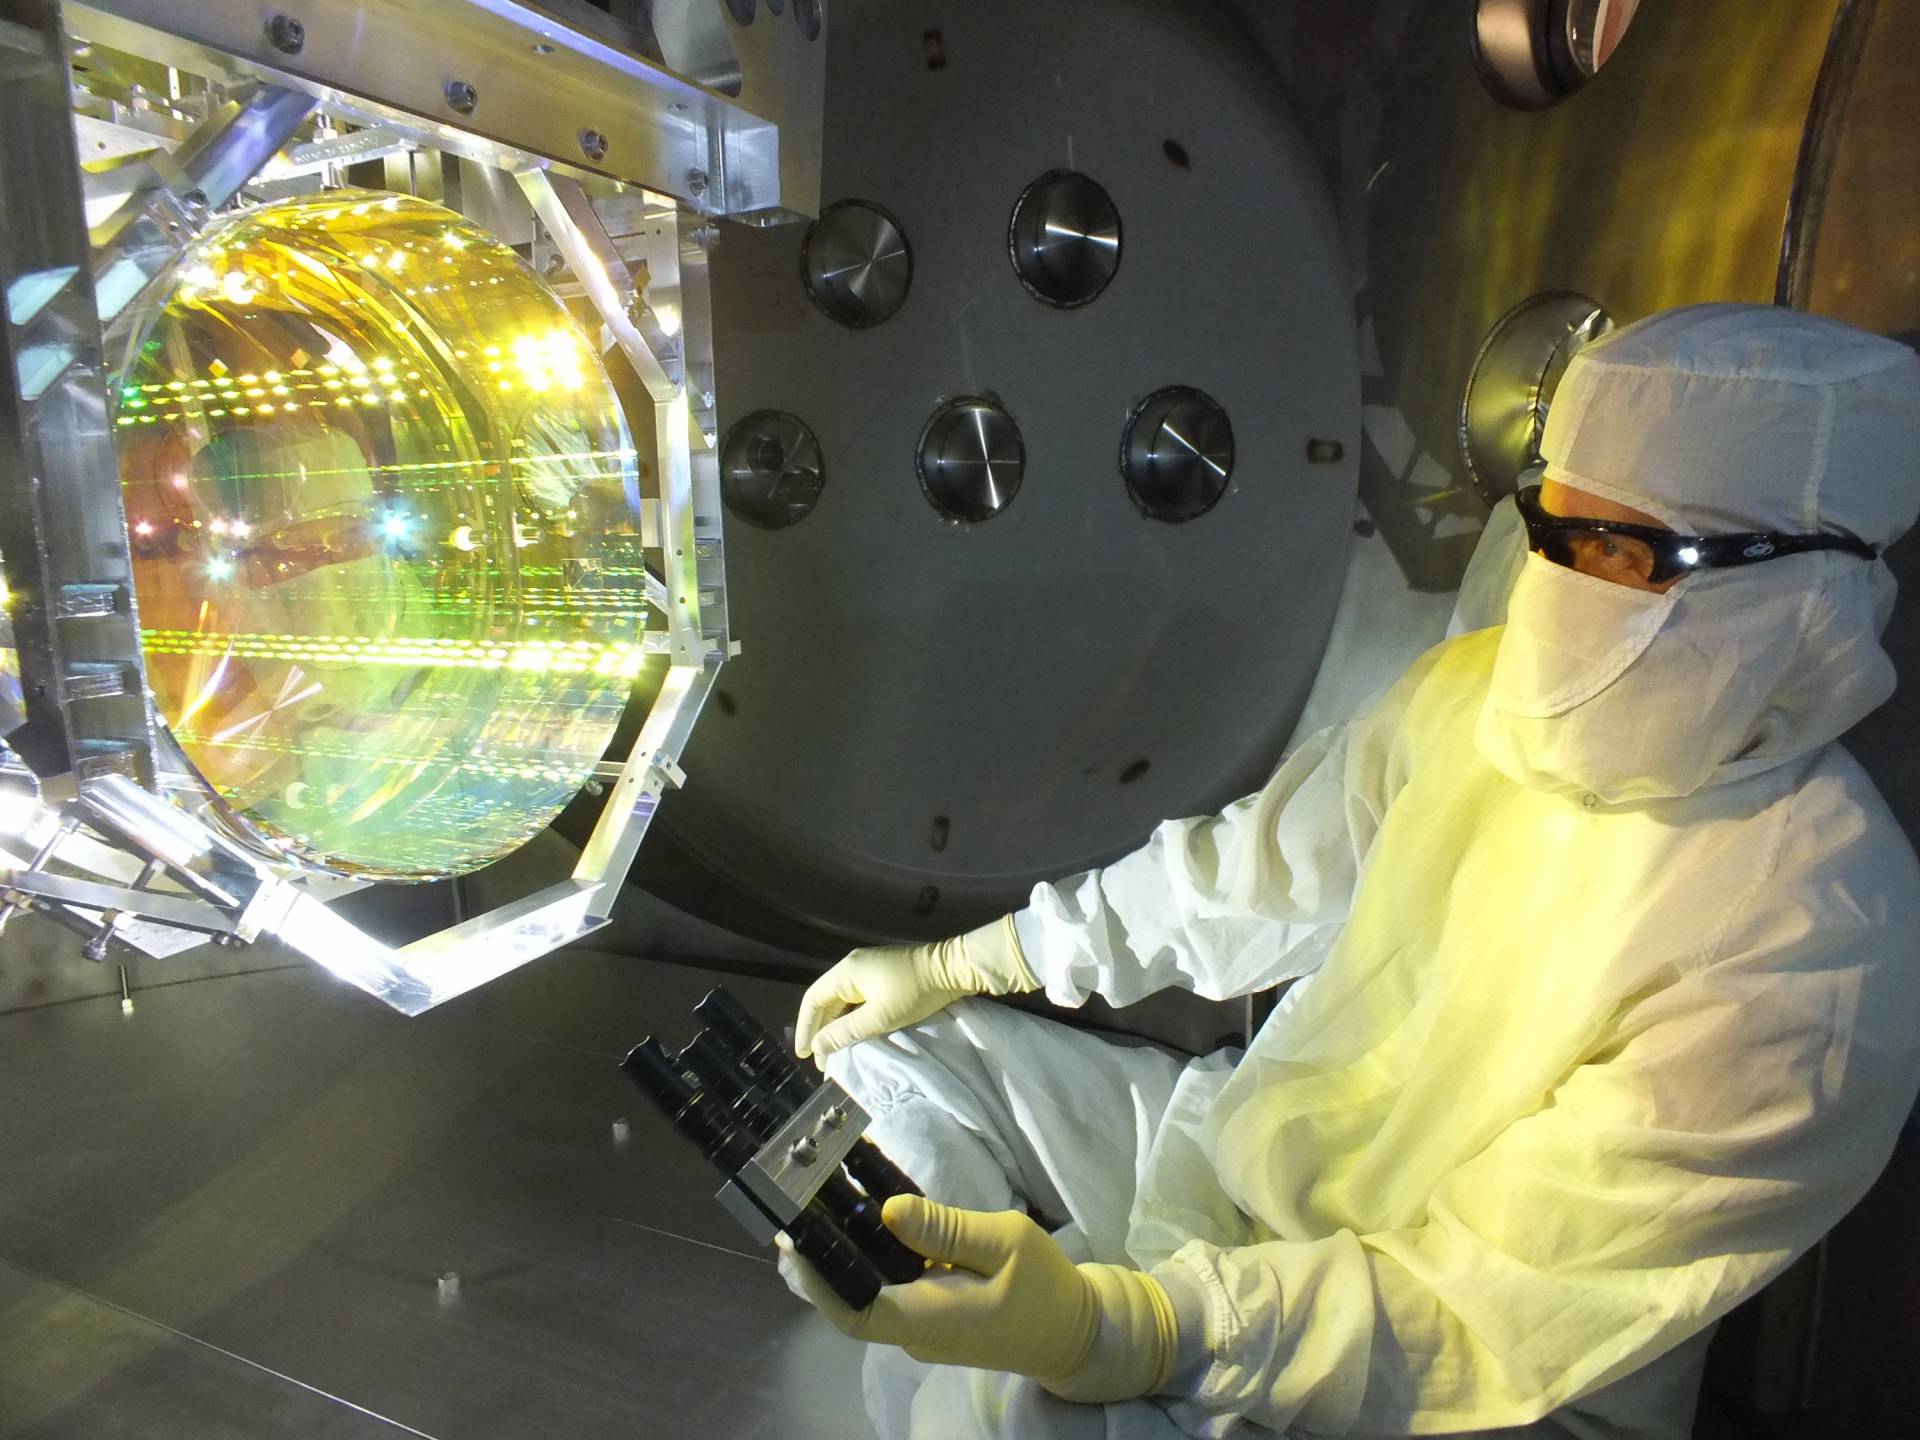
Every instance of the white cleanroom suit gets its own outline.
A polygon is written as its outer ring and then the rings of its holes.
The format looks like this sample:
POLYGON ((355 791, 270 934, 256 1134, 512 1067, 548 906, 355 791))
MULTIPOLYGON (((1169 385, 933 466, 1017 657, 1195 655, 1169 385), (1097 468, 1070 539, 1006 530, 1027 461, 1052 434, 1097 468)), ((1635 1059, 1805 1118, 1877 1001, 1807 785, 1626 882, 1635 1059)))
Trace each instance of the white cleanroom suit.
MULTIPOLYGON (((1683 1438, 1707 1328, 1817 1240, 1862 1194, 1887 1158, 1920 1079, 1920 865, 1871 783, 1833 739, 1891 692, 1891 665, 1879 644, 1893 589, 1883 563, 1819 551, 1689 575, 1664 594, 1626 589, 1529 557, 1502 628, 1472 632, 1433 649, 1363 718, 1303 744, 1261 791, 1212 818, 1171 821, 1116 865, 1037 890, 1014 922, 1022 960, 1056 1003, 1128 1002, 1170 984, 1225 998, 1306 973, 1240 1056, 1215 1055, 1184 1065, 1096 1040, 971 1000, 901 1033, 836 1050, 826 1063, 877 1116, 874 1134, 937 1199, 984 1209, 1021 1201, 1074 1223, 1072 1244, 1093 1260, 1137 1267, 1164 1286, 1178 1320, 1178 1357, 1156 1398, 1076 1408, 1004 1374, 880 1365, 869 1377, 887 1435, 1225 1435, 1250 1426, 1308 1436, 1472 1433, 1537 1424, 1536 1434, 1683 1438)), ((1549 477, 1695 532, 1843 529, 1878 547, 1906 530, 1920 501, 1920 364, 1909 350, 1826 321, 1762 307, 1708 306, 1653 317, 1583 351, 1564 380, 1544 438, 1549 477)))

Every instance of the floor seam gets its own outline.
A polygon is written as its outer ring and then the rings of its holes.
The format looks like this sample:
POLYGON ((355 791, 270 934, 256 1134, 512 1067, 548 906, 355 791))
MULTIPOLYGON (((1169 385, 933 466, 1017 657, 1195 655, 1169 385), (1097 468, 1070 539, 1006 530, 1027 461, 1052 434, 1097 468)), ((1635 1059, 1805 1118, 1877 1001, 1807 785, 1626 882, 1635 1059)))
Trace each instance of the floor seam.
POLYGON ((0 1255, 0 1264, 24 1276, 59 1289, 231 1360, 259 1373, 269 1376, 420 1440, 438 1440, 435 1436, 240 1354, 64 1280, 0 1255))

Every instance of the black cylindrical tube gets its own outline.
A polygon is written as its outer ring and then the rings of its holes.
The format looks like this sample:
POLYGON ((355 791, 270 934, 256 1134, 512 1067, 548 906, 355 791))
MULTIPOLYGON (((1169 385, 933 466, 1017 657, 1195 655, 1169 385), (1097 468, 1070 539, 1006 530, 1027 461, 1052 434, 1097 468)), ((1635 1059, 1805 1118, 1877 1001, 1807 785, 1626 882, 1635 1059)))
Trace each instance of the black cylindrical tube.
POLYGON ((844 1166, 870 1197, 880 1204, 895 1195, 919 1195, 924 1194, 911 1178, 904 1172, 871 1140, 863 1135, 845 1157, 844 1166))
MULTIPOLYGON (((875 1198, 863 1193, 837 1169, 823 1180, 816 1196, 889 1283, 907 1283, 924 1274, 925 1259, 903 1243, 885 1225, 880 1214, 886 1196, 875 1198)), ((711 1031, 702 1031, 681 1053, 677 1063, 688 1070, 762 1143, 771 1138, 788 1115, 733 1065, 730 1048, 711 1031)))
MULTIPOLYGON (((753 1158, 757 1146, 726 1108, 695 1085, 651 1037, 634 1046, 622 1068, 683 1135, 693 1142, 730 1179, 753 1158)), ((816 1196, 790 1223, 768 1215, 768 1222, 787 1231, 795 1248, 850 1307, 863 1310, 876 1298, 884 1281, 880 1271, 816 1196)))
POLYGON ((888 1284, 907 1283, 922 1277, 927 1263, 924 1257, 909 1247, 886 1227, 881 1217, 884 1201, 864 1193, 837 1170, 828 1176, 821 1186, 819 1197, 882 1275, 888 1284))
POLYGON ((764 1144, 793 1113, 791 1108, 778 1102, 737 1063, 737 1052, 713 1030, 702 1030, 680 1054, 679 1063, 697 1075, 705 1086, 726 1104, 733 1112, 764 1144))
MULTIPOLYGON (((783 1120, 818 1088, 818 1082, 722 987, 715 987, 693 1010, 734 1053, 737 1063, 758 1081, 783 1112, 783 1120)), ((844 1166, 865 1191, 879 1204, 896 1194, 923 1194, 917 1185, 869 1139, 863 1136, 846 1158, 844 1166)))
POLYGON ((722 987, 716 987, 694 1007, 695 1016, 725 1039, 734 1051, 737 1061, 776 1097, 795 1109, 804 1104, 818 1087, 818 1079, 801 1067, 796 1058, 722 987))

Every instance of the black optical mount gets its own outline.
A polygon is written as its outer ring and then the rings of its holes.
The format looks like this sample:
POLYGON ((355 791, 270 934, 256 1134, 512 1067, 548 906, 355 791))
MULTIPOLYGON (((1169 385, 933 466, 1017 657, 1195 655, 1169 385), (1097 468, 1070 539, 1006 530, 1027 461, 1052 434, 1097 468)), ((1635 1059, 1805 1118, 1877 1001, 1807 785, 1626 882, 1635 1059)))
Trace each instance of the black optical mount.
POLYGON ((926 1263, 881 1223, 880 1209, 893 1194, 919 1194, 917 1187, 863 1133, 867 1114, 837 1083, 817 1080, 722 988, 715 988, 694 1010, 707 1027, 675 1058, 650 1037, 633 1048, 622 1066, 628 1076, 727 1178, 717 1197, 751 1235, 766 1245, 782 1230, 848 1306, 864 1310, 884 1284, 908 1282, 922 1275, 926 1263))

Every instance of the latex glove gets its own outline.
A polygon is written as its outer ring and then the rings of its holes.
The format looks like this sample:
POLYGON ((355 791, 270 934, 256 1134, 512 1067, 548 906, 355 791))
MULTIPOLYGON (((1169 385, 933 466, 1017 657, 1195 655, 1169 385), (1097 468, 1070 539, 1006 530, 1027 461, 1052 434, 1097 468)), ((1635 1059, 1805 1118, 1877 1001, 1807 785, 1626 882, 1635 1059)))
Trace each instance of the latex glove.
POLYGON ((810 986, 803 997, 796 1028, 795 1053, 821 1060, 838 1049, 918 1023, 959 998, 979 994, 998 995, 1041 988, 1023 958, 1010 915, 980 929, 938 943, 914 947, 873 947, 854 950, 810 986))
POLYGON ((1042 1228, 1020 1211, 989 1213, 952 1208, 915 1196, 895 1196, 883 1208, 883 1221, 908 1246, 944 1266, 911 1283, 887 1286, 865 1311, 851 1311, 782 1235, 778 1242, 780 1271, 795 1294, 808 1301, 842 1332, 862 1340, 899 1346, 921 1361, 1025 1374, 1063 1399, 1088 1403, 1118 1401, 1153 1393, 1165 1385, 1174 1362, 1177 1338, 1172 1301, 1158 1281, 1142 1272, 1112 1265, 1075 1264, 1042 1228))

